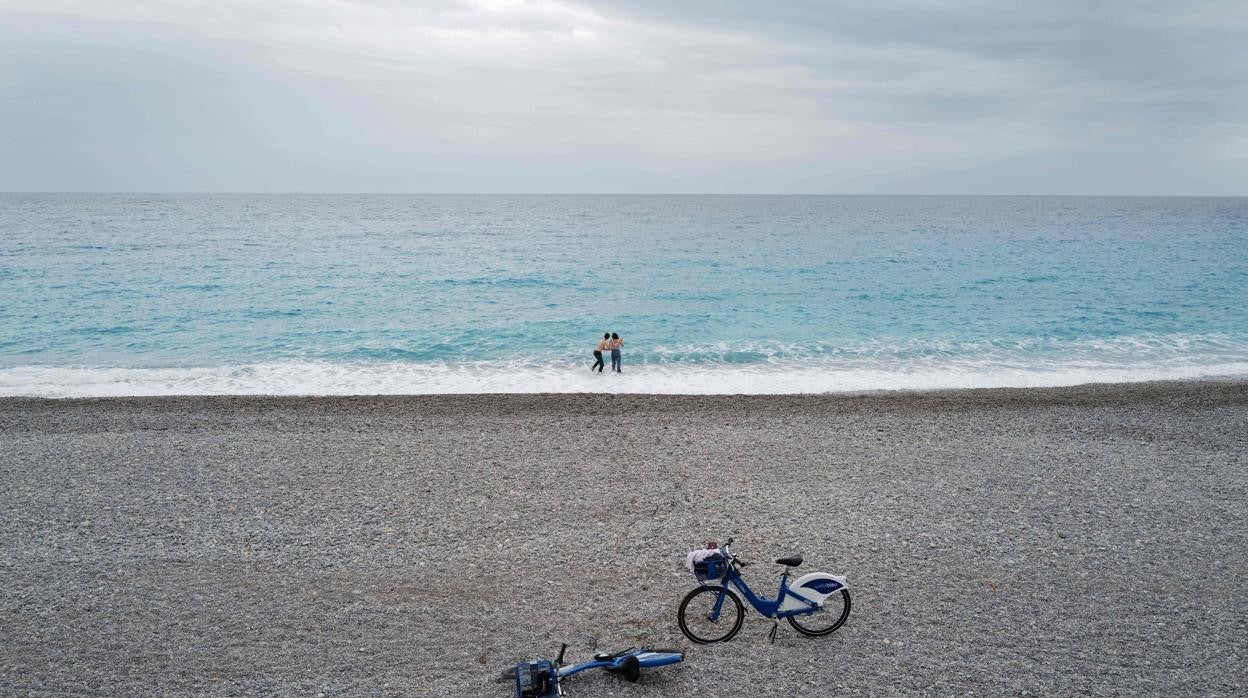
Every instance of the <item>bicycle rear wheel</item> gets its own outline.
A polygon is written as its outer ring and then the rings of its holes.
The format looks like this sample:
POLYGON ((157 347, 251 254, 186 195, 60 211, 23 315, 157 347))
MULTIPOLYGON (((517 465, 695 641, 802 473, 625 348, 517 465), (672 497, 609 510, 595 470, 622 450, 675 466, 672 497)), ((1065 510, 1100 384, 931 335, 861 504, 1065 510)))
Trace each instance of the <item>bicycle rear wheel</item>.
POLYGON ((742 603, 736 594, 727 588, 718 586, 700 586, 687 594, 681 602, 678 612, 678 623, 685 636, 696 643, 703 644, 726 641, 732 638, 739 630, 743 622, 744 612, 742 603))
POLYGON ((788 622, 801 633, 810 636, 821 636, 829 634, 838 629, 845 621, 850 611, 851 605, 851 599, 847 588, 826 597, 822 607, 813 613, 799 616, 788 616, 788 622))

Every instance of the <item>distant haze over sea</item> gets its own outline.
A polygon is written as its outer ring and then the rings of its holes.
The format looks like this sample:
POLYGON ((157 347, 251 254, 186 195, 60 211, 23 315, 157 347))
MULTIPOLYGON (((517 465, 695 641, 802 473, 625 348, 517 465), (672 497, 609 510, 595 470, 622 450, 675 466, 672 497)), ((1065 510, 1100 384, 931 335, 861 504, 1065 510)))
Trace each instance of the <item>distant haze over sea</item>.
POLYGON ((522 392, 772 393, 1047 385, 1248 375, 1248 198, 479 195, 220 195, 2 194, 0 203, 0 395, 311 394, 522 392), (593 344, 610 330, 624 337, 623 374, 590 374, 593 344))

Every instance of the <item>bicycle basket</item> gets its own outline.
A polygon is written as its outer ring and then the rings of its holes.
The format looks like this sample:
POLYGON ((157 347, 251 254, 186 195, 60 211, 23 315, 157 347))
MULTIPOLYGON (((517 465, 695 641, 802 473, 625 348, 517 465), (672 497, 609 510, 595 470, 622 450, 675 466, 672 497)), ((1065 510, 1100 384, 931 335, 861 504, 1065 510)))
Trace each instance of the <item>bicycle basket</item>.
POLYGON ((517 664, 515 668, 515 698, 553 698, 559 695, 558 678, 558 670, 549 659, 517 664))
POLYGON ((709 556, 700 561, 694 563, 693 568, 694 575, 700 582, 717 581, 723 578, 727 570, 728 562, 726 557, 721 554, 709 556))

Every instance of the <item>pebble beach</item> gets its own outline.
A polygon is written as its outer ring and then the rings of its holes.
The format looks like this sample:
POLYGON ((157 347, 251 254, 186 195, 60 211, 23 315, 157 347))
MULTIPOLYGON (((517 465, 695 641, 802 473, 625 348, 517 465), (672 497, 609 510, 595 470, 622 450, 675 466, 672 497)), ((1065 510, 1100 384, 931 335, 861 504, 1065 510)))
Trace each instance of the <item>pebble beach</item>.
POLYGON ((511 688, 492 679, 518 660, 553 656, 564 641, 571 661, 599 651, 644 645, 687 649, 685 663, 648 672, 633 686, 607 674, 583 673, 567 681, 568 696, 811 695, 1242 695, 1248 688, 1248 473, 1248 382, 1177 382, 1052 388, 782 396, 513 395, 300 398, 264 397, 0 399, 0 695, 352 695, 508 696, 511 688), (725 645, 691 646, 676 627, 676 605, 696 583, 683 564, 687 550, 732 535, 754 590, 774 595, 779 569, 772 559, 800 552, 803 567, 848 576, 854 607, 847 624, 828 638, 807 639, 783 624, 773 645, 766 639, 772 623, 750 610, 740 635, 725 645))

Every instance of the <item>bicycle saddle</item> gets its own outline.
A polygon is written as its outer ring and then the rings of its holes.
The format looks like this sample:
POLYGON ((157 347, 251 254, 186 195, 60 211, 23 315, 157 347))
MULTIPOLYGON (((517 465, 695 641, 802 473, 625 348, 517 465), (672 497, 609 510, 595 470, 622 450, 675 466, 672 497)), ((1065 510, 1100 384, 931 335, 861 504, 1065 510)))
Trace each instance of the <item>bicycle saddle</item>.
POLYGON ((775 560, 777 564, 793 567, 799 566, 802 563, 803 559, 801 555, 793 555, 775 560))

